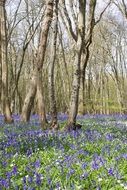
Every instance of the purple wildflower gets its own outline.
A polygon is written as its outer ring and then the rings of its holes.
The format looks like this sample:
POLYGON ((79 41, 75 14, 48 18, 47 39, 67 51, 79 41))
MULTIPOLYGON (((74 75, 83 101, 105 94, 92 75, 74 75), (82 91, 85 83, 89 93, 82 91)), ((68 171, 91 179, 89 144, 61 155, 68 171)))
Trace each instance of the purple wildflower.
POLYGON ((10 179, 12 175, 12 173, 10 172, 6 172, 6 175, 7 179, 10 179))
POLYGON ((106 134, 106 138, 108 141, 112 141, 113 139, 113 135, 109 133, 106 134))
POLYGON ((28 176, 28 181, 30 184, 34 181, 33 180, 32 176, 28 176))
POLYGON ((40 167, 41 163, 40 165, 40 160, 37 160, 34 164, 34 165, 36 169, 40 167))
POLYGON ((13 175, 16 175, 17 173, 17 166, 14 166, 12 171, 13 175))
POLYGON ((93 170, 95 170, 99 169, 99 166, 97 162, 95 161, 93 161, 92 166, 93 170))
POLYGON ((87 164, 85 163, 82 164, 82 169, 85 169, 87 166, 87 164))
POLYGON ((56 185, 57 190, 60 190, 60 184, 59 181, 56 185))
POLYGON ((41 178, 41 174, 36 173, 36 182, 37 186, 40 186, 42 181, 41 178))
POLYGON ((8 189, 9 188, 9 184, 8 180, 4 179, 2 179, 1 178, 0 183, 4 188, 8 189))
POLYGON ((49 186, 50 185, 52 180, 50 179, 52 178, 48 178, 47 180, 49 186))
POLYGON ((23 183, 26 184, 26 177, 24 175, 23 179, 23 183))
POLYGON ((26 183, 23 187, 23 190, 27 190, 27 186, 26 183))
POLYGON ((5 161, 4 162, 3 160, 2 165, 4 168, 7 166, 7 162, 5 161))
POLYGON ((108 171, 108 174, 112 176, 114 175, 113 169, 111 167, 108 171))

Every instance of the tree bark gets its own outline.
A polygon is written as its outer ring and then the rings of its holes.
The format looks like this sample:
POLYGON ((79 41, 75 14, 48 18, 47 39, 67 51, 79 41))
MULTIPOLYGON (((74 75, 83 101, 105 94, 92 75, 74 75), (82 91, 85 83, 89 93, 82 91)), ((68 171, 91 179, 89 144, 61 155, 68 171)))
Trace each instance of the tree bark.
MULTIPOLYGON (((27 118, 27 121, 29 121, 30 117, 31 110, 33 106, 35 97, 36 95, 37 87, 38 89, 38 93, 42 92, 43 91, 39 89, 41 88, 40 81, 40 75, 44 62, 47 41, 49 29, 52 20, 53 14, 53 0, 48 0, 46 3, 46 11, 44 21, 42 24, 42 29, 40 37, 38 50, 37 54, 37 58, 35 62, 36 66, 35 64, 34 74, 27 94, 25 100, 23 107, 22 116, 21 115, 21 120, 26 122, 25 118, 27 118)), ((46 118, 46 116, 42 114, 45 114, 45 112, 46 111, 42 110, 40 114, 40 117, 46 118)), ((42 105, 39 104, 39 107, 44 108, 44 102, 38 100, 39 103, 42 103, 42 105)), ((40 97, 40 96, 41 95, 37 96, 40 97)), ((42 98, 42 95, 41 96, 42 98)), ((40 111, 40 108, 39 109, 40 111)))
POLYGON ((28 122, 30 120, 30 116, 31 112, 34 102, 35 94, 36 96, 37 86, 36 82, 37 80, 37 72, 35 69, 31 77, 29 88, 29 90, 26 96, 22 110, 21 118, 22 122, 28 122))
POLYGON ((42 78, 41 71, 38 75, 37 84, 37 92, 36 97, 37 95, 37 100, 38 112, 41 125, 42 130, 43 129, 46 129, 48 125, 47 126, 48 122, 46 118, 45 106, 43 94, 42 85, 42 78))
POLYGON ((55 97, 54 78, 54 71, 56 56, 56 47, 57 41, 58 25, 58 6, 59 0, 55 0, 54 11, 53 28, 52 36, 51 40, 52 38, 51 47, 51 56, 49 68, 49 95, 50 105, 51 121, 51 128, 54 129, 58 129, 57 112, 56 101, 55 97))
POLYGON ((88 25, 88 29, 86 33, 85 39, 84 50, 85 55, 84 56, 84 62, 82 64, 82 72, 81 70, 82 74, 81 76, 82 86, 82 91, 83 89, 82 96, 82 110, 84 115, 85 112, 85 107, 84 107, 86 103, 85 102, 84 94, 85 92, 85 78, 86 68, 89 60, 90 52, 89 48, 92 42, 93 31, 95 24, 95 20, 94 16, 95 14, 96 0, 90 0, 89 7, 89 12, 88 25))
POLYGON ((78 22, 78 36, 76 46, 76 53, 74 65, 74 70, 73 79, 72 90, 70 104, 69 115, 67 127, 68 130, 75 129, 76 129, 76 118, 78 111, 78 106, 79 94, 80 80, 81 58, 83 50, 84 39, 85 31, 85 13, 86 1, 84 0, 79 0, 79 5, 78 22))
POLYGON ((8 73, 7 56, 7 34, 6 21, 6 17, 5 2, 6 2, 5 0, 1 0, 0 3, 0 45, 1 43, 0 48, 0 62, 1 62, 0 64, 2 68, 2 106, 4 117, 5 122, 8 123, 12 123, 13 121, 13 119, 11 115, 11 111, 9 103, 8 92, 8 73))

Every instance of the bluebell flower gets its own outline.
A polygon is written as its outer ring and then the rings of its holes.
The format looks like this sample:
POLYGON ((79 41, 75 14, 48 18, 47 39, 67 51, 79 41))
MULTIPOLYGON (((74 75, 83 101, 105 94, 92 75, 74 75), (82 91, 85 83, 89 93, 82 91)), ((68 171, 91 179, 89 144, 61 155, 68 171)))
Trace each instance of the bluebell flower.
POLYGON ((4 168, 7 166, 7 162, 5 161, 4 162, 3 160, 2 165, 4 168))
POLYGON ((87 166, 87 164, 85 163, 82 164, 82 169, 85 169, 87 166))
POLYGON ((26 177, 24 176, 22 181, 23 181, 24 184, 26 184, 26 177))
POLYGON ((27 150, 27 151, 26 155, 29 157, 33 152, 32 149, 27 150))
POLYGON ((69 174, 71 175, 75 173, 75 170, 74 169, 70 169, 69 174))
POLYGON ((112 168, 111 167, 108 171, 108 174, 112 176, 114 175, 114 172, 112 168))
POLYGON ((32 169, 28 166, 27 165, 25 170, 28 172, 32 171, 30 170, 32 169))
POLYGON ((33 180, 32 176, 28 176, 28 181, 30 184, 34 181, 33 180))
POLYGON ((1 178, 0 183, 4 188, 8 189, 9 187, 9 183, 7 179, 2 179, 1 178))
POLYGON ((112 141, 113 139, 113 135, 109 133, 106 134, 106 138, 108 141, 112 141))
POLYGON ((24 185, 23 186, 23 190, 27 190, 28 189, 26 184, 24 185))
POLYGON ((93 161, 92 166, 93 169, 95 170, 99 169, 99 164, 95 161, 93 161))
POLYGON ((35 188, 33 187, 28 187, 28 189, 26 190, 35 190, 35 188))
POLYGON ((6 172, 6 176, 8 180, 9 179, 12 177, 12 172, 6 172))
POLYGON ((61 187, 59 182, 57 182, 56 187, 58 190, 61 188, 59 187, 61 187))
POLYGON ((40 165, 40 160, 37 160, 34 164, 35 168, 39 168, 41 164, 40 165))
POLYGON ((40 186, 42 181, 41 178, 41 174, 36 173, 36 182, 37 186, 40 186))
POLYGON ((51 178, 47 178, 48 185, 51 185, 51 180, 52 182, 51 178))
POLYGON ((17 166, 16 165, 14 166, 12 171, 13 175, 16 175, 17 173, 17 166))

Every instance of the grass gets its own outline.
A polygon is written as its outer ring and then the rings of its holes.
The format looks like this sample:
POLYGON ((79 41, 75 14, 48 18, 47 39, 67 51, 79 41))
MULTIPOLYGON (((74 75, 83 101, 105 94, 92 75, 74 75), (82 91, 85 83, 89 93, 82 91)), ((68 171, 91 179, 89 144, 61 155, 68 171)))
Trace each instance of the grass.
MULTIPOLYGON (((1 118, 0 137, 0 190, 8 189, 11 190, 26 190, 24 189, 33 190, 56 190, 54 189, 63 190, 116 190, 120 190, 127 189, 127 137, 126 116, 111 116, 98 115, 94 116, 88 116, 80 117, 79 121, 83 126, 81 130, 69 133, 61 131, 57 132, 43 131, 40 130, 37 117, 33 117, 28 125, 22 125, 15 117, 15 124, 11 126, 3 124, 1 118)), ((61 120, 61 128, 64 126, 64 117, 60 116, 59 120, 61 120)))

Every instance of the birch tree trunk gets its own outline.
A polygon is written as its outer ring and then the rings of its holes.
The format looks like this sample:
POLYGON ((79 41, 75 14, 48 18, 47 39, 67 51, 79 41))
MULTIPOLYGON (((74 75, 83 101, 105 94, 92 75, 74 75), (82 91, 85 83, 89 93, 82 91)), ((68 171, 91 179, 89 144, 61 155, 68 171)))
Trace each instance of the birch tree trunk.
POLYGON ((38 109, 39 119, 41 123, 41 127, 42 129, 46 129, 47 127, 48 122, 47 121, 46 117, 45 106, 43 94, 42 85, 42 77, 41 73, 42 72, 38 73, 37 88, 37 95, 36 93, 37 97, 37 103, 38 109))
POLYGON ((95 14, 96 0, 90 0, 89 5, 89 14, 88 21, 87 30, 84 32, 86 32, 85 41, 86 44, 84 44, 84 53, 85 53, 83 62, 82 63, 81 74, 82 72, 81 76, 82 94, 81 100, 82 104, 82 114, 86 113, 85 112, 85 104, 86 104, 85 100, 86 102, 85 97, 85 77, 86 69, 89 59, 90 53, 90 49, 89 51, 90 46, 92 43, 93 30, 95 25, 95 14))
POLYGON ((50 104, 51 120, 51 128, 56 129, 58 129, 57 115, 57 111, 55 95, 54 80, 54 69, 56 57, 56 45, 57 41, 58 25, 58 6, 59 0, 55 0, 54 11, 53 28, 53 30, 51 40, 52 40, 51 45, 51 54, 49 68, 49 98, 50 104))
POLYGON ((22 122, 28 122, 30 120, 30 116, 31 112, 33 106, 36 93, 37 89, 37 72, 36 68, 33 72, 33 73, 30 80, 29 89, 25 99, 24 104, 22 110, 21 118, 22 122))
POLYGON ((2 70, 2 106, 4 117, 6 123, 12 123, 13 121, 11 114, 10 105, 9 106, 8 91, 8 73, 7 56, 7 37, 6 20, 6 14, 5 5, 6 1, 4 0, 0 0, 0 45, 1 43, 0 48, 0 63, 2 70))
MULTIPOLYGON (((48 35, 49 30, 53 15, 53 0, 48 0, 46 3, 46 11, 44 21, 42 24, 42 30, 41 32, 39 45, 37 54, 37 58, 35 64, 36 64, 35 67, 33 76, 31 77, 31 81, 30 86, 28 90, 28 92, 26 96, 22 111, 21 120, 24 122, 29 121, 30 117, 31 110, 33 106, 35 97, 37 92, 39 93, 43 91, 39 89, 41 88, 40 84, 40 78, 41 72, 44 62, 46 47, 48 35), (38 87, 38 92, 37 90, 38 87)), ((45 108, 44 107, 44 103, 41 98, 41 101, 40 100, 40 95, 38 95, 37 97, 38 99, 39 105, 41 108, 45 108), (43 104, 43 105, 40 105, 41 102, 43 104)), ((42 118, 42 114, 44 119, 45 118, 47 117, 44 115, 43 114, 45 114, 45 111, 39 108, 39 114, 42 118)), ((42 93, 41 96, 42 97, 42 93)))
POLYGON ((79 93, 80 81, 81 59, 82 54, 83 50, 84 39, 85 33, 85 11, 86 1, 84 0, 79 0, 79 5, 78 22, 78 33, 76 47, 76 54, 74 64, 74 70, 73 79, 72 90, 70 104, 69 115, 67 128, 68 130, 75 129, 76 129, 76 118, 78 111, 78 107, 79 93))

